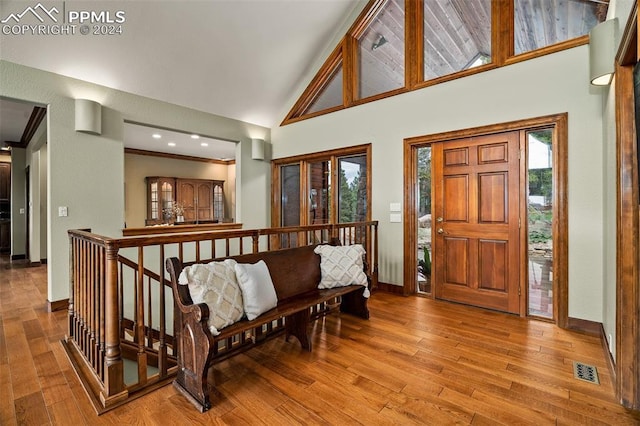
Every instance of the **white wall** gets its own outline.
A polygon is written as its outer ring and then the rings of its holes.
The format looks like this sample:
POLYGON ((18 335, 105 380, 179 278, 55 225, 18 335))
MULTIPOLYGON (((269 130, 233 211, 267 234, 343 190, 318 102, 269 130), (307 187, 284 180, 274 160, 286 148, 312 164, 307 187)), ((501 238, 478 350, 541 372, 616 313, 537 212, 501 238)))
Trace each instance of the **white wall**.
MULTIPOLYGON (((603 327, 609 342, 609 348, 615 360, 616 352, 616 263, 617 243, 616 226, 617 204, 617 191, 616 180, 617 176, 616 145, 615 98, 616 80, 614 76, 613 84, 604 89, 605 95, 603 99, 603 137, 604 153, 602 162, 604 173, 603 195, 604 199, 603 208, 604 217, 603 238, 603 251, 602 256, 604 260, 603 283, 603 327)), ((615 0, 610 3, 607 19, 618 17, 619 21, 619 33, 617 39, 620 40, 634 0, 615 0)))
POLYGON ((147 213, 147 190, 145 178, 149 176, 161 176, 198 179, 220 180, 224 181, 225 209, 229 207, 231 196, 230 190, 235 190, 235 183, 231 186, 228 181, 228 165, 185 160, 130 154, 125 154, 125 179, 126 213, 125 218, 127 227, 144 227, 147 213))
POLYGON ((26 151, 26 162, 30 169, 30 175, 29 190, 30 197, 27 208, 29 212, 29 248, 28 259, 32 262, 39 262, 43 259, 46 259, 46 196, 47 191, 46 178, 46 161, 46 139, 47 131, 46 120, 43 120, 28 145, 26 151))
POLYGON ((39 206, 40 214, 40 260, 47 259, 47 238, 48 220, 47 213, 48 209, 47 190, 47 164, 48 158, 47 145, 45 144, 39 149, 40 155, 40 202, 39 206))
MULTIPOLYGON (((227 167, 227 177, 225 183, 225 201, 229 201, 225 206, 225 216, 235 221, 236 215, 236 167, 235 163, 231 164, 227 167)), ((270 171, 269 173, 269 180, 270 178, 270 171)), ((268 224, 269 220, 265 223, 268 224)))
POLYGON ((400 95, 281 127, 272 129, 273 154, 276 158, 372 142, 372 175, 373 181, 372 218, 380 220, 380 281, 402 285, 403 253, 396 248, 403 245, 403 228, 401 223, 389 223, 389 203, 403 201, 403 138, 567 112, 569 117, 568 211, 569 217, 569 316, 602 322, 603 249, 602 91, 590 87, 588 72, 588 46, 582 46, 565 51, 400 95))
MULTIPOLYGON (((242 139, 236 148, 236 208, 237 216, 235 221, 242 223, 244 229, 256 229, 270 226, 271 187, 270 144, 265 142, 265 160, 255 160, 251 159, 252 149, 251 139, 242 139), (255 199, 244 195, 240 198, 240 193, 261 194, 255 199)), ((253 138, 260 138, 268 141, 267 137, 255 136, 253 138)))
MULTIPOLYGON (((243 153, 250 149, 250 138, 270 139, 269 129, 185 108, 5 61, 0 61, 0 96, 47 105, 48 205, 48 298, 50 302, 67 299, 69 286, 68 229, 91 228, 94 232, 108 236, 119 237, 124 223, 124 153, 123 146, 124 120, 210 135, 225 139, 242 141, 243 153), (102 103, 102 136, 74 132, 74 102, 75 98, 88 98, 102 103), (58 217, 58 206, 67 206, 68 217, 58 217)), ((241 214, 246 226, 261 227, 268 223, 269 194, 263 190, 252 192, 256 185, 250 185, 237 195, 239 205, 244 198, 251 208, 241 214)), ((269 169, 249 162, 244 169, 237 165, 239 178, 269 182, 269 169)))

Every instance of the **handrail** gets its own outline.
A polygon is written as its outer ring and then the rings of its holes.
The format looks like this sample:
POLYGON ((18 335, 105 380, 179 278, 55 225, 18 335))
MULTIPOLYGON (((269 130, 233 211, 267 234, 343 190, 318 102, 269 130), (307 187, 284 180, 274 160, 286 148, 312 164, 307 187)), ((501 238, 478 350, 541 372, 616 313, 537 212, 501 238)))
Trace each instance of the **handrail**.
POLYGON ((321 224, 301 226, 293 226, 273 228, 266 228, 250 230, 231 230, 209 231, 194 233, 170 234, 135 236, 130 236, 118 238, 113 238, 101 236, 84 230, 68 230, 69 234, 95 243, 108 245, 119 248, 126 248, 185 242, 204 241, 209 240, 212 236, 218 239, 281 234, 303 232, 319 230, 346 228, 360 226, 377 226, 378 221, 366 221, 364 222, 354 222, 335 224, 321 224))
POLYGON ((339 242, 346 245, 360 243, 365 246, 367 268, 373 287, 377 287, 378 263, 378 246, 377 221, 336 224, 323 224, 247 230, 239 229, 112 238, 94 234, 86 230, 70 230, 70 272, 69 333, 63 343, 96 408, 99 412, 115 407, 140 394, 169 382, 175 376, 177 368, 173 335, 173 295, 165 288, 168 282, 164 265, 165 259, 174 256, 185 262, 202 262, 240 254, 261 252, 324 242, 339 242), (129 383, 125 382, 125 363, 133 363, 137 371, 137 381, 129 383))
MULTIPOLYGON (((138 269, 138 264, 123 256, 118 255, 118 262, 123 265, 133 269, 138 269)), ((157 281, 160 281, 160 275, 144 267, 144 276, 148 277, 157 281)), ((164 284, 169 287, 171 284, 170 280, 164 278, 164 284)))

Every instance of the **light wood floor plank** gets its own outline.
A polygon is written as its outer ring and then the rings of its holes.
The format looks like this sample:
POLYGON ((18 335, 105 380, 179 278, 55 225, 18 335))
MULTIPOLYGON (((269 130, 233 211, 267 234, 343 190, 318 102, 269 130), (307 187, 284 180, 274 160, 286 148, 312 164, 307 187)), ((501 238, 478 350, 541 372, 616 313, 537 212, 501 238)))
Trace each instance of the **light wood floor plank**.
POLYGON ((50 423, 49 414, 41 394, 40 392, 35 392, 33 393, 19 398, 14 401, 16 417, 16 422, 20 425, 45 425, 50 423))

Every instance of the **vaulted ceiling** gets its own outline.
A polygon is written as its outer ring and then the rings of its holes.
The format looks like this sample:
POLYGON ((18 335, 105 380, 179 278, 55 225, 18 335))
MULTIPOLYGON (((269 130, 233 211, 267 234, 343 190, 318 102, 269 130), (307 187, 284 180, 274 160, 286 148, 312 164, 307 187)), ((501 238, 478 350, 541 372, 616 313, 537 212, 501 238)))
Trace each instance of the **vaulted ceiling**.
MULTIPOLYGON (((13 62, 211 113, 270 127, 280 122, 285 114, 294 89, 304 83, 304 76, 315 71, 311 66, 325 49, 332 48, 331 41, 348 16, 356 9, 361 9, 365 3, 352 0, 221 0, 206 1, 187 0, 183 1, 141 1, 45 2, 47 8, 57 4, 59 11, 81 7, 95 10, 124 11, 126 20, 122 25, 122 34, 108 35, 43 35, 0 35, 0 58, 13 62)), ((19 13, 34 2, 3 0, 0 5, 0 19, 4 19, 11 13, 19 13)))
MULTIPOLYGON (((270 127, 277 125, 291 106, 293 91, 299 88, 324 59, 321 54, 330 49, 339 29, 348 27, 347 17, 357 15, 366 2, 351 0, 220 0, 206 1, 187 0, 183 1, 96 1, 91 3, 93 10, 125 11, 126 20, 122 25, 122 35, 0 35, 0 58, 6 60, 207 112, 270 127)), ((491 0, 440 0, 427 2, 424 19, 426 38, 424 56, 432 59, 425 61, 425 77, 430 78, 464 69, 479 55, 491 55, 490 32, 480 30, 490 28, 491 0)), ((402 0, 390 0, 362 38, 361 68, 372 68, 370 75, 363 72, 360 90, 364 96, 402 87, 404 75, 404 5, 402 0), (373 49, 380 36, 385 35, 385 44, 373 49), (371 66, 382 61, 385 66, 371 66)), ((550 40, 562 33, 579 33, 583 29, 559 25, 554 15, 588 16, 584 11, 608 0, 516 0, 516 9, 522 12, 516 20, 516 51, 525 51, 541 41, 550 40), (530 25, 533 20, 540 25, 530 25)), ((2 0, 0 18, 24 11, 27 2, 2 0)), ((74 3, 53 2, 47 3, 72 8, 74 3)))

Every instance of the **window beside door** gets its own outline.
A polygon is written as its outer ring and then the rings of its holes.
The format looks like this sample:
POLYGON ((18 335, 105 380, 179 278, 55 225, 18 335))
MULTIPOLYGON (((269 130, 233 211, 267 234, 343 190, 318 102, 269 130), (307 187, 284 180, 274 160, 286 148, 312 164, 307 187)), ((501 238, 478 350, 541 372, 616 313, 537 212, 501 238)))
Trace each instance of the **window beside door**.
POLYGON ((418 211, 417 218, 417 257, 418 261, 417 280, 417 293, 431 294, 432 290, 431 283, 431 261, 432 257, 431 244, 431 180, 431 146, 424 146, 417 148, 417 207, 418 211))
POLYGON ((527 230, 528 240, 527 253, 528 257, 527 266, 528 292, 528 315, 553 319, 553 207, 553 160, 552 143, 553 133, 552 128, 527 132, 527 230))

